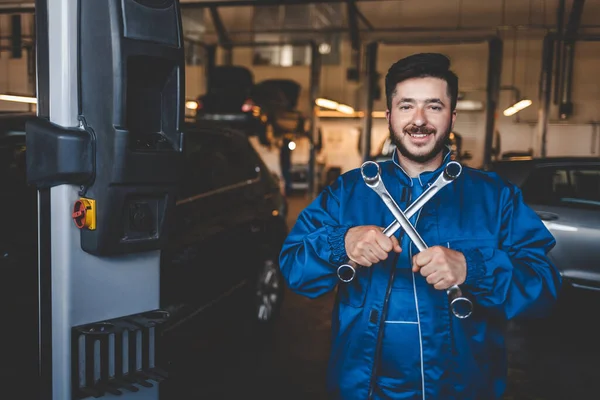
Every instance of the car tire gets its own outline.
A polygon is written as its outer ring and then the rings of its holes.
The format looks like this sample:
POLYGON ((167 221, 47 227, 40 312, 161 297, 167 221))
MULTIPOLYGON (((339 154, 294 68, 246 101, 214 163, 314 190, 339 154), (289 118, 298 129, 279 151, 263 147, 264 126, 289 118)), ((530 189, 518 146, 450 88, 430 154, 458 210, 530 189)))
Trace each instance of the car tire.
POLYGON ((284 280, 280 270, 278 262, 276 257, 270 256, 265 258, 259 267, 257 273, 257 277, 255 286, 254 307, 254 320, 260 325, 269 325, 278 319, 283 301, 284 293, 284 280))

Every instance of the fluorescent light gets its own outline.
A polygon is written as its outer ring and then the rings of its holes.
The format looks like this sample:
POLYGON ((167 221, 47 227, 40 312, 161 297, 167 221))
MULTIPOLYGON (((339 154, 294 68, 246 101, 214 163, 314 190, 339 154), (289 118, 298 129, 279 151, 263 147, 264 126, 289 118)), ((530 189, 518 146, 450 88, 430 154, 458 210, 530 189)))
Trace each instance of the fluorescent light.
POLYGON ((15 102, 34 104, 37 104, 37 97, 22 96, 8 95, 4 94, 0 94, 0 100, 15 102))
POLYGON ((351 107, 347 105, 343 104, 338 104, 336 110, 342 113, 350 115, 354 114, 354 109, 351 107))
POLYGON ((524 109, 532 104, 532 101, 528 99, 525 99, 518 102, 505 110, 504 110, 503 114, 506 116, 511 116, 524 109))
POLYGON ((336 110, 339 104, 340 103, 335 102, 335 101, 323 98, 317 98, 316 101, 316 105, 320 106, 321 107, 336 110))
POLYGON ((456 104, 456 110, 461 111, 478 111, 483 110, 484 107, 483 102, 479 101, 471 100, 458 100, 456 104))

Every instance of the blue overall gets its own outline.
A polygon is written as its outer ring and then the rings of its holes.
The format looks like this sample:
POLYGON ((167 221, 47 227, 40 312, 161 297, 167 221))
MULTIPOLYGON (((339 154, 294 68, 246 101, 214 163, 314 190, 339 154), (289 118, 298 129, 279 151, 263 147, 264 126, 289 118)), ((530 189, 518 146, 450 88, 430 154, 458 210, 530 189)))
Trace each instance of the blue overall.
MULTIPOLYGON (((394 219, 378 195, 365 185, 358 169, 349 171, 321 193, 299 216, 283 246, 280 258, 281 269, 288 285, 294 292, 313 298, 337 289, 332 322, 332 344, 327 377, 329 395, 335 399, 431 399, 489 400, 499 399, 505 390, 507 367, 503 330, 508 320, 520 316, 541 316, 547 313, 556 299, 561 283, 560 274, 546 255, 556 242, 540 219, 524 202, 519 189, 496 174, 464 167, 459 178, 439 191, 411 220, 427 246, 441 245, 464 253, 467 263, 467 278, 461 289, 474 303, 473 316, 459 320, 451 314, 446 291, 437 290, 420 275, 411 271, 411 258, 418 251, 401 229, 396 233, 404 250, 399 254, 392 252, 386 260, 367 268, 358 268, 356 278, 349 283, 340 283, 336 273, 337 267, 347 260, 343 238, 350 227, 364 225, 388 226, 394 219)), ((437 171, 426 172, 411 180, 395 159, 381 163, 381 177, 389 192, 403 210, 438 177, 449 158, 447 154, 443 164, 437 171)))

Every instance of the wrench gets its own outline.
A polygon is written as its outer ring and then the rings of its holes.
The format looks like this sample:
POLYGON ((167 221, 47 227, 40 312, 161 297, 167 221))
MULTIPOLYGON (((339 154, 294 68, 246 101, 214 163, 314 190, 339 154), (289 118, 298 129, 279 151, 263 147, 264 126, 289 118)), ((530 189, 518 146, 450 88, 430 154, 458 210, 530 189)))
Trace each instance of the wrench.
MULTIPOLYGON (((461 174, 462 167, 457 161, 451 161, 446 166, 444 170, 428 188, 412 203, 408 207, 405 211, 405 216, 410 219, 415 214, 441 189, 448 184, 452 182, 461 174)), ((358 266, 354 261, 348 260, 346 263, 339 266, 337 272, 339 279, 343 282, 347 283, 354 279, 358 266)), ((391 237, 402 226, 396 219, 382 231, 387 237, 391 237)))
MULTIPOLYGON (((380 168, 378 164, 371 161, 366 161, 361 167, 361 173, 366 184, 378 194, 419 251, 425 251, 428 247, 402 211, 390 195, 380 177, 380 168), (376 171, 375 175, 366 175, 365 168, 374 166, 376 171)), ((468 317, 472 314, 473 305, 471 301, 462 295, 462 292, 458 285, 454 285, 447 289, 447 293, 449 297, 452 311, 457 318, 463 319, 468 317)))

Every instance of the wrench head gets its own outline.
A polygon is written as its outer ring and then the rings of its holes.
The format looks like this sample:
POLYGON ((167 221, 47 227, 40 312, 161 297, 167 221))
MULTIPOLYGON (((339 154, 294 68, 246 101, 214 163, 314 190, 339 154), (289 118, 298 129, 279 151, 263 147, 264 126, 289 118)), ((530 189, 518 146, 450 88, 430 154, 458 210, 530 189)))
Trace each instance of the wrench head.
POLYGON ((457 318, 462 319, 466 319, 472 314, 473 310, 473 304, 468 298, 464 297, 456 297, 451 302, 451 308, 453 313, 457 318))
POLYGON ((364 180, 367 185, 373 185, 380 181, 380 168, 378 163, 371 161, 367 161, 362 164, 361 169, 361 174, 364 180))
POLYGON ((445 179, 450 181, 454 180, 459 177, 462 171, 462 167, 461 164, 455 161, 450 161, 446 166, 443 173, 445 179))
POLYGON ((348 264, 343 264, 338 267, 337 273, 338 277, 342 282, 346 283, 351 282, 354 278, 356 274, 356 271, 354 267, 348 264))

